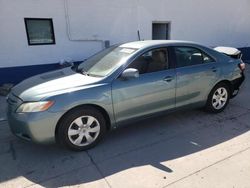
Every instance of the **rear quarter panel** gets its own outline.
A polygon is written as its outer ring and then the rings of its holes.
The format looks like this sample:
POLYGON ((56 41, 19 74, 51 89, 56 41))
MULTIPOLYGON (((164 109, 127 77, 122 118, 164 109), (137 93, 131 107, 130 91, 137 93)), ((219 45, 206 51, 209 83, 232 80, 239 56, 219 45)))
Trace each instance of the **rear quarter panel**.
POLYGON ((231 81, 241 77, 241 71, 238 66, 238 65, 240 62, 240 60, 233 59, 221 53, 209 48, 202 46, 201 49, 202 47, 204 51, 209 52, 207 53, 216 59, 216 61, 218 69, 218 78, 216 82, 212 85, 207 95, 208 95, 213 87, 220 82, 224 80, 231 81))
POLYGON ((209 48, 203 47, 210 54, 214 57, 215 57, 218 63, 220 70, 220 78, 218 81, 218 82, 224 79, 225 80, 231 81, 233 80, 241 77, 241 71, 238 66, 239 63, 241 63, 241 60, 237 59, 233 59, 229 57, 228 56, 218 52, 214 50, 209 48))

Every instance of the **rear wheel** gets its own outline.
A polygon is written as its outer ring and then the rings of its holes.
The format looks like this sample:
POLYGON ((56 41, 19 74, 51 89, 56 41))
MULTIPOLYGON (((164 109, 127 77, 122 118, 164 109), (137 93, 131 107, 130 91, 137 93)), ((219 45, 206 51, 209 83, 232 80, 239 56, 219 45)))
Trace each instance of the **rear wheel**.
POLYGON ((206 110, 213 113, 219 113, 223 111, 226 107, 228 104, 230 96, 230 90, 227 84, 223 83, 219 83, 221 84, 216 85, 212 90, 209 95, 206 106, 206 110))
POLYGON ((85 108, 81 108, 74 110, 65 116, 61 121, 58 128, 56 136, 58 142, 70 149, 75 150, 81 151, 89 149, 95 146, 101 139, 105 134, 106 132, 106 123, 105 119, 101 113, 97 110, 95 108, 89 107, 83 107, 85 108))

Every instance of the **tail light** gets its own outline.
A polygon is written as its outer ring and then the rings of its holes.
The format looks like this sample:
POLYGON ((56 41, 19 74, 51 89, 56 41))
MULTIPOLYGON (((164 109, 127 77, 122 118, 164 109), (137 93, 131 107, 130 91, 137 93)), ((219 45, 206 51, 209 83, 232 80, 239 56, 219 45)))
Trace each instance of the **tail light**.
POLYGON ((240 61, 242 62, 238 65, 241 71, 244 71, 246 67, 245 63, 242 61, 240 61))

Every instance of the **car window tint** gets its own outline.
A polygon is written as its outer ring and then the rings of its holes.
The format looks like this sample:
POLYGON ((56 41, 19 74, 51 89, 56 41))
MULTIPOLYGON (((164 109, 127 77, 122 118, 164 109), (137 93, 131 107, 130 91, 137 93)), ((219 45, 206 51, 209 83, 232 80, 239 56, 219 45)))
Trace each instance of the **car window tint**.
POLYGON ((137 58, 127 67, 129 68, 133 68, 138 69, 139 73, 142 74, 160 71, 168 69, 169 67, 168 55, 167 50, 166 48, 160 48, 158 49, 150 50, 137 58))
POLYGON ((177 67, 182 67, 195 65, 202 64, 203 62, 203 56, 200 50, 194 48, 188 47, 175 47, 176 60, 177 62, 177 67))
POLYGON ((208 63, 215 62, 215 60, 204 53, 203 54, 203 63, 208 63))

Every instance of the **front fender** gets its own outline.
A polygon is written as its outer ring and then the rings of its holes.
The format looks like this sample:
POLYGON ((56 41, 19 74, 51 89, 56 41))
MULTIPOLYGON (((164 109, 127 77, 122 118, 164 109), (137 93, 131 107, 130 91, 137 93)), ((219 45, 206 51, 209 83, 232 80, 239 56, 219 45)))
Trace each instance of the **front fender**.
POLYGON ((109 116, 111 124, 111 126, 115 124, 115 120, 114 118, 112 101, 111 90, 111 85, 109 84, 98 84, 100 85, 93 86, 75 91, 65 93, 51 97, 47 98, 46 100, 56 101, 55 102, 55 103, 49 110, 49 111, 54 113, 58 112, 62 112, 62 114, 64 114, 68 111, 76 107, 83 105, 94 105, 98 106, 102 108, 106 111, 109 116))

